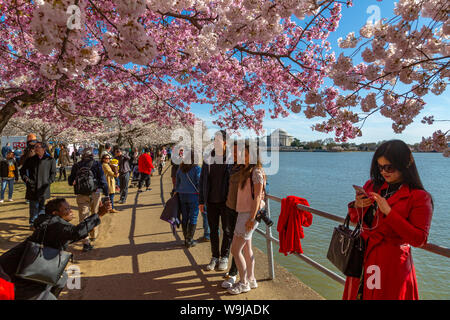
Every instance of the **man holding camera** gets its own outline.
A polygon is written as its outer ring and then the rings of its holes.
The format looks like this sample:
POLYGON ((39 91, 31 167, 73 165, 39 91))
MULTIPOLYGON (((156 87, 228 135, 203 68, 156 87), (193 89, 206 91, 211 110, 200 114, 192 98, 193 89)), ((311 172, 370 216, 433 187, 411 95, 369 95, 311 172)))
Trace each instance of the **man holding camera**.
MULTIPOLYGON (((94 214, 98 210, 101 199, 101 190, 105 196, 109 198, 109 192, 108 187, 101 163, 95 160, 94 159, 92 148, 84 148, 81 161, 75 164, 68 179, 68 184, 74 186, 74 191, 76 195, 76 200, 78 205, 79 215, 79 221, 83 221, 90 213, 94 214)), ((89 234, 89 239, 87 236, 83 241, 83 251, 85 252, 93 249, 91 242, 97 238, 98 233, 98 229, 94 227, 89 234)))

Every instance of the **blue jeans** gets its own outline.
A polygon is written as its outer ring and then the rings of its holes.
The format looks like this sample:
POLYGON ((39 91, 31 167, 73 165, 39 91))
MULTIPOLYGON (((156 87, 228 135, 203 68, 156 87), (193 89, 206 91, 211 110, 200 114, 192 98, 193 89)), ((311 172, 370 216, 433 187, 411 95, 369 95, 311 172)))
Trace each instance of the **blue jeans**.
POLYGON ((108 195, 110 196, 109 197, 111 204, 112 209, 114 209, 114 195, 116 194, 112 193, 108 195))
POLYGON ((182 224, 187 225, 187 224, 191 224, 196 225, 199 211, 199 207, 198 209, 199 203, 198 194, 193 194, 181 193, 179 194, 180 198, 180 203, 182 215, 182 224))
POLYGON ((30 225, 32 225, 37 217, 40 215, 45 213, 45 200, 46 199, 42 198, 36 201, 34 200, 30 200, 29 205, 30 217, 29 221, 30 225))
POLYGON ((12 199, 14 186, 14 178, 4 178, 2 179, 1 188, 1 200, 4 200, 4 195, 6 190, 7 184, 8 186, 8 199, 12 199))

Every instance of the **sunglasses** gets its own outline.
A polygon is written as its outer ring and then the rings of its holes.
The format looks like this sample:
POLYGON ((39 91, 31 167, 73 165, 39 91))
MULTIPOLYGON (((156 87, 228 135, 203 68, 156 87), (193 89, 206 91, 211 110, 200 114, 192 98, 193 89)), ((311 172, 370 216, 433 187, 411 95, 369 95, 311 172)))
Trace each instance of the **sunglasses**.
POLYGON ((392 164, 388 164, 386 165, 378 165, 378 167, 380 171, 380 172, 384 171, 388 173, 393 173, 397 170, 396 169, 392 164))

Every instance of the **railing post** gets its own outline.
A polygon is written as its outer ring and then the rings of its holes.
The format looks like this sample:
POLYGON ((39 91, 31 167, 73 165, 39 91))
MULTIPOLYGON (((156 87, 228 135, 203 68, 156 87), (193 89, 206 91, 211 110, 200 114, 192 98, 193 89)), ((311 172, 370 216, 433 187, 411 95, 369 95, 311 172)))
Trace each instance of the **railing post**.
MULTIPOLYGON (((273 280, 275 277, 274 265, 273 248, 271 237, 272 237, 271 227, 270 227, 266 225, 266 232, 265 237, 266 235, 267 250, 268 264, 269 274, 269 278, 273 280)), ((267 198, 266 197, 267 214, 269 218, 271 217, 269 199, 267 198)))

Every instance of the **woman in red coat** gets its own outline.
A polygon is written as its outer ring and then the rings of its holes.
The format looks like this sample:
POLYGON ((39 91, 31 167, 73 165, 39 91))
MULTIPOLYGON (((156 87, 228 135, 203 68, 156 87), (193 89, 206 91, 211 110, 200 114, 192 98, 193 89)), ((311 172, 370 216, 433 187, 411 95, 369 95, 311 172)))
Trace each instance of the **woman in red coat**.
POLYGON ((150 150, 149 148, 145 148, 144 153, 139 157, 138 162, 138 168, 140 175, 140 179, 138 185, 138 192, 142 192, 141 187, 142 189, 143 183, 145 180, 146 187, 146 191, 151 190, 150 185, 150 178, 151 172, 154 167, 152 163, 152 159, 150 155, 150 150))
POLYGON ((376 151, 373 157, 370 174, 371 178, 363 187, 367 194, 357 193, 356 200, 349 204, 349 212, 352 222, 357 222, 363 217, 362 237, 366 243, 363 271, 361 278, 347 277, 343 296, 344 300, 362 299, 367 300, 381 299, 386 300, 419 300, 417 282, 411 252, 411 246, 420 247, 426 244, 430 228, 433 209, 432 198, 422 185, 410 148, 401 140, 392 140, 382 144, 376 151))

